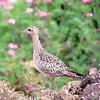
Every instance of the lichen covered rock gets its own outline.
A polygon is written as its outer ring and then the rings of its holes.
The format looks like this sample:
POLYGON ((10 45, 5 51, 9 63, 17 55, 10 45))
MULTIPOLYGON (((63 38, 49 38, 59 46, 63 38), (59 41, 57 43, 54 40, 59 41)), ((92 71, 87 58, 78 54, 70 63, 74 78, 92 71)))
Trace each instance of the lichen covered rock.
POLYGON ((8 84, 4 81, 0 81, 0 100, 29 100, 22 94, 14 91, 14 89, 11 89, 8 84))

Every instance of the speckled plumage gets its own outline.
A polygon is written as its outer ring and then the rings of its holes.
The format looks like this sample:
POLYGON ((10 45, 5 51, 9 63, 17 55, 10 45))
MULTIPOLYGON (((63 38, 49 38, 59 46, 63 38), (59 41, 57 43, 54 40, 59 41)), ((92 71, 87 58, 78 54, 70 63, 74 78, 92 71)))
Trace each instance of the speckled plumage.
POLYGON ((71 69, 66 66, 61 60, 54 55, 48 52, 43 49, 40 50, 42 51, 38 54, 37 55, 36 57, 35 55, 33 59, 35 63, 39 70, 39 71, 48 76, 55 76, 53 77, 60 76, 66 76, 78 78, 82 78, 81 74, 79 74, 75 72, 71 69))
POLYGON ((68 67, 58 58, 54 55, 50 53, 43 49, 43 47, 41 45, 40 40, 39 42, 38 29, 36 27, 32 27, 27 29, 29 34, 32 36, 33 44, 34 47, 32 48, 34 49, 33 60, 35 66, 38 71, 47 76, 55 76, 53 77, 58 76, 66 76, 78 78, 82 78, 82 75, 73 71, 73 70, 68 67))

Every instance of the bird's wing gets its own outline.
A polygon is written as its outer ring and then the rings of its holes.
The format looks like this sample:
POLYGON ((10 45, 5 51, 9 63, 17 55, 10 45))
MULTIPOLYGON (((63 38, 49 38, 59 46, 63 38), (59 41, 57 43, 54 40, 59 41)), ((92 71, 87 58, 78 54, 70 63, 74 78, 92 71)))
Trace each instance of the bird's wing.
POLYGON ((58 58, 52 54, 51 54, 47 52, 44 52, 39 55, 40 56, 40 60, 41 70, 46 73, 50 74, 54 76, 64 75, 64 74, 68 69, 68 67, 58 58))
POLYGON ((73 77, 81 79, 84 77, 83 75, 78 73, 74 71, 68 67, 58 58, 52 54, 47 52, 43 52, 39 55, 40 57, 40 64, 41 68, 40 68, 43 72, 52 76, 66 76, 73 77))

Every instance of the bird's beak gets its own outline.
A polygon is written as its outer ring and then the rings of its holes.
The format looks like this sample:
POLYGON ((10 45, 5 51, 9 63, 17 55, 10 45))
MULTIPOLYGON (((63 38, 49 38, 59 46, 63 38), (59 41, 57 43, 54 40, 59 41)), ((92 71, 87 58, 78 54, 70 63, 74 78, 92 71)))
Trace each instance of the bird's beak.
POLYGON ((18 34, 25 33, 26 31, 27 30, 23 30, 21 31, 17 31, 18 34))
POLYGON ((21 33, 27 32, 27 30, 22 30, 21 33))

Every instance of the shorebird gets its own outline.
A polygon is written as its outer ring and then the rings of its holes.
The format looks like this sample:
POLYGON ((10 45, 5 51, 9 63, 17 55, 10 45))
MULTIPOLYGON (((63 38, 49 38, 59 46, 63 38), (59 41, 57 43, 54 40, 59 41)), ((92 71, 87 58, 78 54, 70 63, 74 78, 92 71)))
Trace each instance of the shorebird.
MULTIPOLYGON (((34 66, 39 72, 48 77, 53 77, 66 76, 70 77, 79 78, 79 79, 83 78, 83 75, 78 73, 74 71, 70 68, 65 65, 59 58, 52 54, 48 52, 43 48, 39 39, 39 29, 35 26, 31 26, 33 27, 28 27, 26 31, 32 38, 33 46, 33 52, 34 50, 33 56, 33 60, 34 66)), ((53 85, 51 82, 51 87, 52 89, 53 85)))

